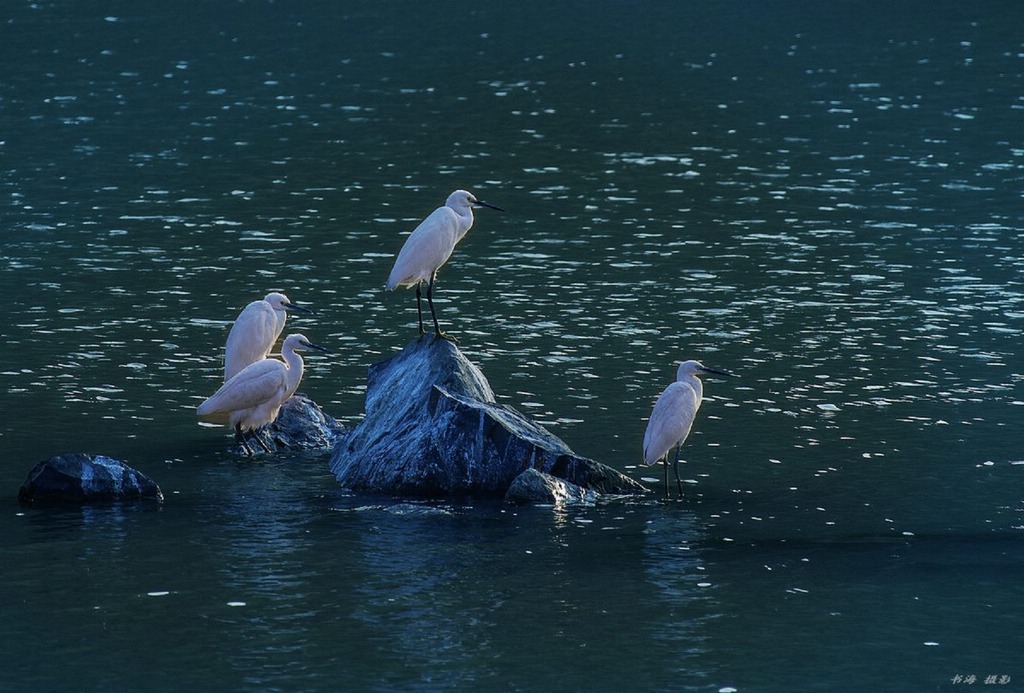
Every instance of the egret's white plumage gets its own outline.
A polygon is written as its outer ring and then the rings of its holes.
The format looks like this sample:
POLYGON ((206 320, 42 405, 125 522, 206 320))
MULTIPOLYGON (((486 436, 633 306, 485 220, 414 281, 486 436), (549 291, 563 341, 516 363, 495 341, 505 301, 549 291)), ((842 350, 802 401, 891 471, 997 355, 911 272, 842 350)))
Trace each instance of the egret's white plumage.
POLYGON ((249 365, 266 358, 284 329, 287 318, 287 310, 297 310, 312 313, 309 309, 292 303, 285 294, 272 291, 264 299, 251 302, 243 309, 233 324, 226 341, 224 361, 224 378, 225 382, 249 365))
POLYGON ((679 449, 688 436, 703 398, 703 386, 698 374, 705 373, 732 375, 726 372, 705 367, 698 360, 687 360, 678 367, 676 380, 667 387, 658 398, 653 408, 644 437, 643 456, 645 464, 652 465, 664 458, 665 468, 665 491, 668 496, 668 452, 676 448, 675 470, 678 489, 681 497, 682 487, 678 472, 679 449))
MULTIPOLYGON (((291 334, 284 341, 282 348, 283 361, 273 358, 265 358, 247 366, 231 378, 197 408, 197 416, 207 417, 226 414, 242 447, 251 454, 251 452, 243 435, 275 421, 283 403, 295 392, 302 378, 304 367, 303 361, 297 352, 302 350, 313 349, 326 352, 325 348, 312 344, 303 334, 291 334)), ((258 443, 269 452, 263 441, 256 437, 258 443)))
POLYGON ((437 208, 418 225, 406 240, 398 255, 386 284, 386 289, 415 286, 416 290, 420 334, 424 333, 421 304, 421 283, 427 282, 427 297, 436 335, 455 340, 440 330, 432 300, 433 287, 438 269, 449 259, 456 245, 466 234, 474 222, 473 209, 480 206, 502 211, 502 209, 478 199, 468 191, 457 190, 450 194, 444 206, 437 208))

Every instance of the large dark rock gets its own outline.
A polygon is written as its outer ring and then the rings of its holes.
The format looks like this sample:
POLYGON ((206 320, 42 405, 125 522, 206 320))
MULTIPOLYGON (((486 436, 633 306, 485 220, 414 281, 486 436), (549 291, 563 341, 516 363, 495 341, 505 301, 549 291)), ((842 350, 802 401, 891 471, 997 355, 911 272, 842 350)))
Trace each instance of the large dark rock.
POLYGON ((119 461, 105 456, 75 453, 53 457, 36 465, 19 491, 19 501, 26 503, 77 503, 106 502, 147 499, 162 501, 163 495, 158 485, 147 476, 119 461))
POLYGON ((369 368, 365 418, 335 449, 329 466, 342 485, 353 490, 414 497, 481 496, 503 497, 521 472, 532 468, 597 493, 636 494, 647 491, 642 485, 604 465, 576 455, 565 443, 513 408, 497 403, 485 376, 451 342, 428 335, 409 344, 398 354, 369 368))

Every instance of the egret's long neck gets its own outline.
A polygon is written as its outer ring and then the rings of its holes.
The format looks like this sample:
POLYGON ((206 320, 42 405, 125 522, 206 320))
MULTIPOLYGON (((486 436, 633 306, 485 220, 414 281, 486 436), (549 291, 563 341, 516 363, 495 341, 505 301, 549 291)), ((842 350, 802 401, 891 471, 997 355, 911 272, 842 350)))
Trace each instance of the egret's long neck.
POLYGON ((283 351, 282 355, 288 368, 287 371, 287 383, 289 395, 296 390, 302 378, 304 367, 303 359, 293 350, 287 349, 283 351))
POLYGON ((461 241, 473 224, 474 220, 473 212, 471 207, 466 207, 464 211, 462 212, 453 209, 458 219, 458 225, 457 238, 456 242, 461 241))
POLYGON ((692 387, 696 394, 696 400, 699 407, 703 397, 703 385, 701 379, 694 375, 687 375, 684 380, 688 384, 692 387))

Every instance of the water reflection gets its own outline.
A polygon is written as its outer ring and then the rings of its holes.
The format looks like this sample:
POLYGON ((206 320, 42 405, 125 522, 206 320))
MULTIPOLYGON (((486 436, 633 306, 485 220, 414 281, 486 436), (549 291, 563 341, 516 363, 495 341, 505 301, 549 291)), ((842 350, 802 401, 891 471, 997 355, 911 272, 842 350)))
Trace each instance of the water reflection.
POLYGON ((647 518, 643 532, 643 563, 646 575, 646 587, 651 590, 652 618, 646 625, 646 640, 653 651, 666 659, 660 665, 680 680, 687 680, 693 685, 699 683, 711 684, 716 682, 717 673, 694 667, 694 663, 707 649, 707 626, 722 614, 714 599, 716 576, 709 573, 702 555, 704 534, 698 529, 696 516, 671 502, 667 510, 658 504, 652 504, 645 513, 647 518))
POLYGON ((382 684, 402 679, 417 671, 420 684, 432 687, 464 686, 494 679, 498 672, 485 663, 493 656, 498 616, 512 597, 492 581, 480 581, 482 565, 490 561, 489 552, 479 547, 479 541, 493 542, 489 533, 496 518, 474 519, 465 516, 467 509, 455 510, 437 509, 426 506, 367 506, 348 509, 361 545, 355 561, 360 576, 355 590, 358 596, 350 616, 364 627, 372 655, 398 663, 381 672, 382 684))
POLYGON ((104 544, 114 550, 127 539, 128 528, 136 521, 139 513, 160 512, 160 505, 154 502, 138 503, 131 502, 88 505, 77 507, 64 507, 44 504, 39 507, 21 506, 17 514, 32 531, 32 542, 72 542, 83 536, 95 536, 102 537, 104 544))
MULTIPOLYGON (((677 551, 695 537, 691 515, 685 514, 669 526, 653 516, 656 506, 614 507, 572 510, 528 509, 514 512, 496 507, 433 509, 416 506, 364 506, 341 509, 362 545, 350 564, 360 597, 351 614, 366 635, 365 654, 372 658, 390 658, 391 665, 379 674, 386 685, 417 671, 420 683, 430 686, 563 681, 573 687, 589 681, 587 672, 636 640, 644 642, 651 661, 651 683, 663 682, 691 669, 700 651, 700 623, 707 613, 704 587, 696 587, 698 558, 677 551), (546 655, 553 647, 572 651, 574 666, 551 668, 546 655)), ((609 681, 627 681, 627 674, 608 670, 609 681)))
POLYGON ((227 642, 216 644, 204 659, 215 659, 218 666, 235 670, 237 678, 257 687, 273 687, 286 682, 312 680, 317 661, 323 657, 324 633, 336 630, 340 617, 333 602, 321 596, 324 585, 315 523, 321 511, 315 490, 317 475, 309 474, 308 461, 298 458, 286 462, 246 464, 225 462, 203 474, 212 491, 210 500, 192 511, 203 527, 219 527, 212 535, 202 530, 189 537, 194 572, 179 583, 189 602, 203 603, 203 617, 216 629, 229 635, 227 642))

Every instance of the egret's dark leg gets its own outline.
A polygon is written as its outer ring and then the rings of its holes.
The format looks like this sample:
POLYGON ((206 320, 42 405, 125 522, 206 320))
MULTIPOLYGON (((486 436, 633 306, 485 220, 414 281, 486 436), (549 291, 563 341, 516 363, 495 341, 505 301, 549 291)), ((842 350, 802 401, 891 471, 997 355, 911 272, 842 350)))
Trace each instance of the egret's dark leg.
POLYGON ((432 293, 434 282, 436 278, 436 269, 432 274, 428 284, 427 295, 428 303, 435 331, 438 336, 442 335, 436 315, 436 312, 432 300, 432 293))
POLYGON ((423 323, 421 303, 421 282, 417 282, 416 287, 416 291, 417 305, 418 315, 419 331, 421 335, 426 333, 423 323))
POLYGON ((255 439, 258 444, 262 447, 265 452, 269 453, 273 452, 264 441, 260 435, 258 430, 251 430, 250 433, 250 438, 255 439))
POLYGON ((430 310, 436 335, 452 342, 458 345, 458 340, 452 336, 441 331, 436 315, 435 309, 432 300, 432 293, 434 282, 436 278, 436 269, 432 274, 428 285, 427 294, 428 303, 430 310))
POLYGON ((235 431, 236 436, 236 441, 241 447, 247 456, 249 457, 253 456, 253 453, 246 441, 240 424, 236 424, 235 431))
POLYGON ((674 466, 675 474, 676 479, 679 498, 683 498, 683 490, 679 474, 678 468, 681 444, 676 446, 676 453, 674 466))
POLYGON ((668 474, 668 468, 669 464, 668 453, 663 457, 664 473, 664 494, 667 499, 670 495, 669 493, 668 474))

